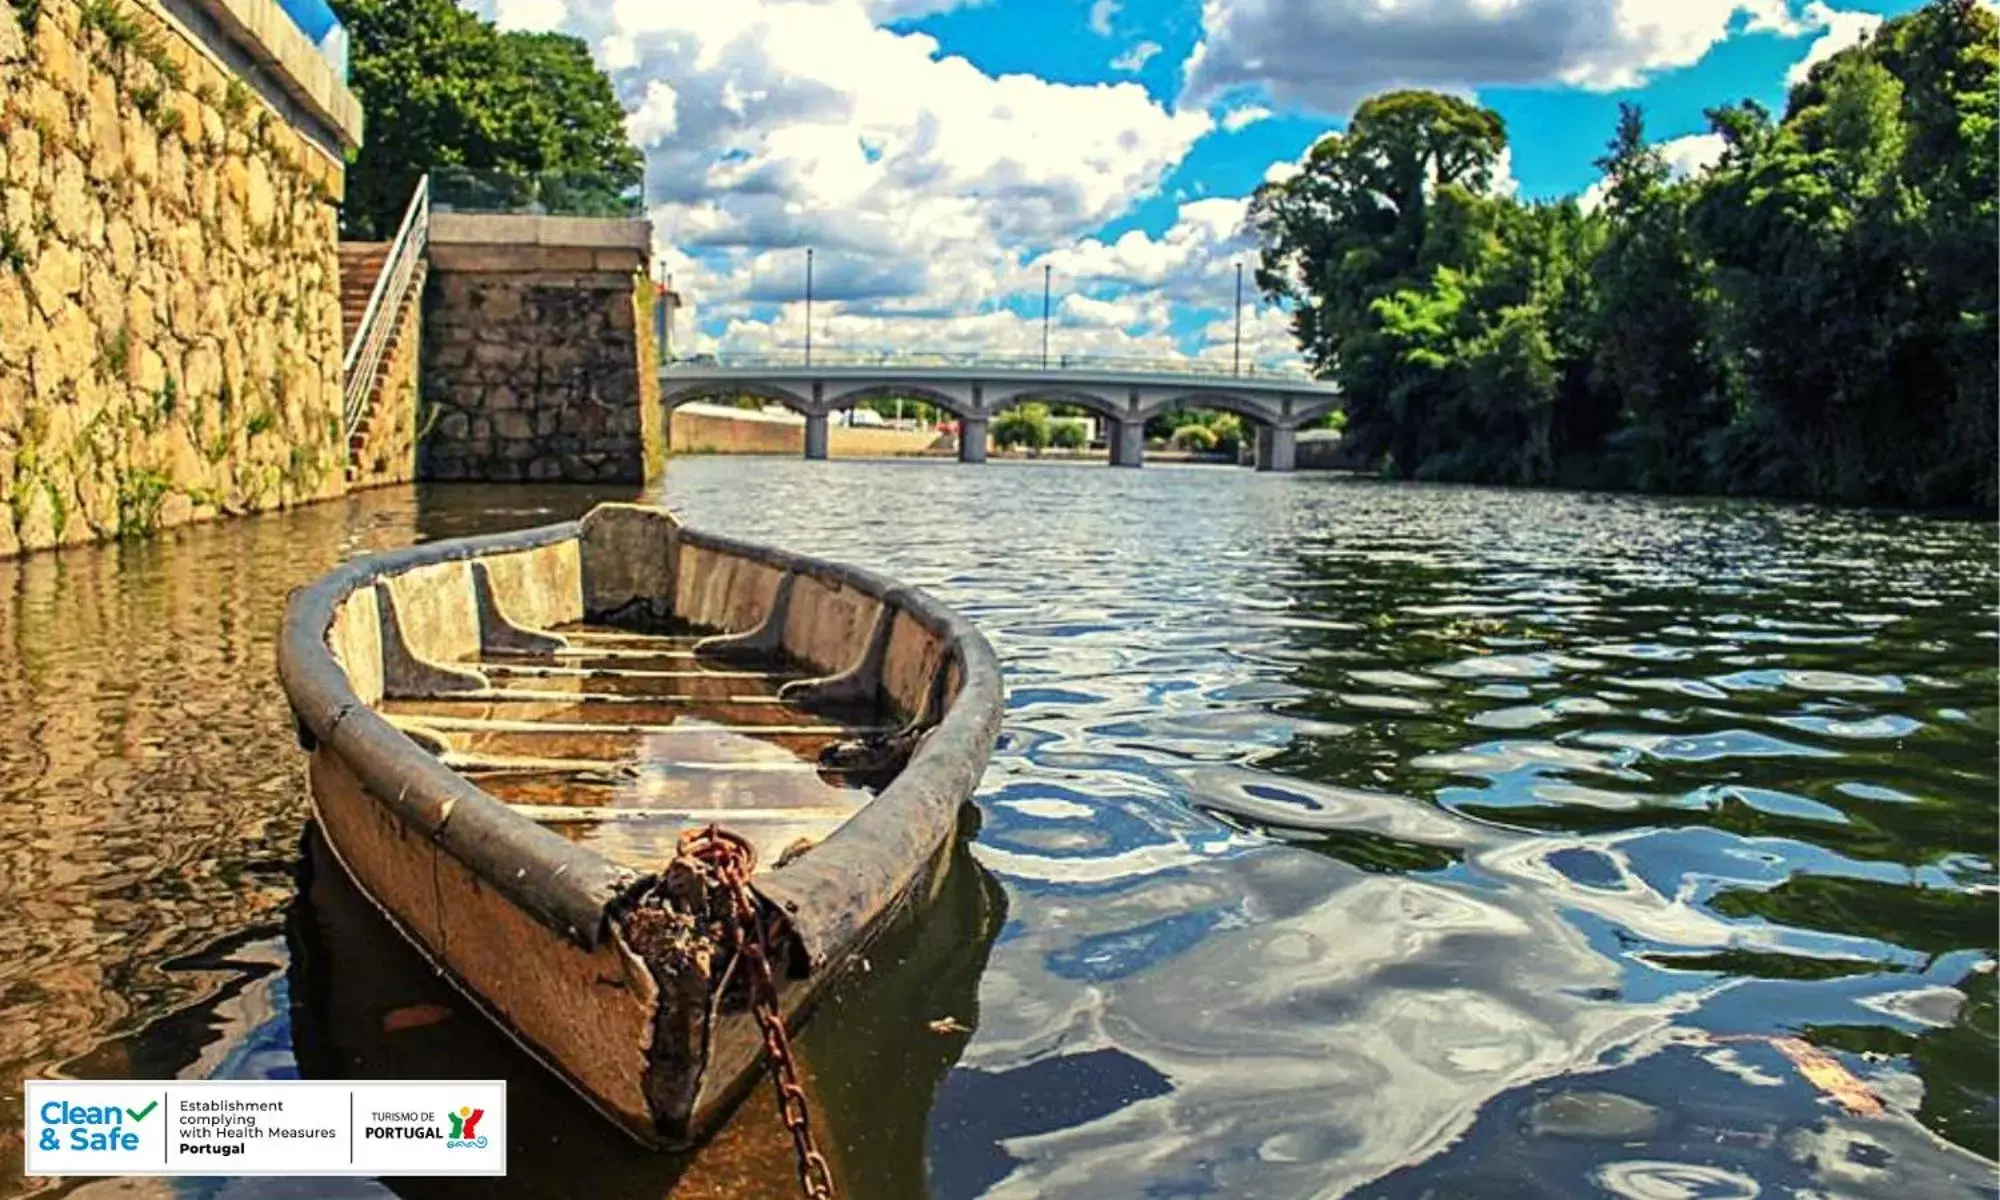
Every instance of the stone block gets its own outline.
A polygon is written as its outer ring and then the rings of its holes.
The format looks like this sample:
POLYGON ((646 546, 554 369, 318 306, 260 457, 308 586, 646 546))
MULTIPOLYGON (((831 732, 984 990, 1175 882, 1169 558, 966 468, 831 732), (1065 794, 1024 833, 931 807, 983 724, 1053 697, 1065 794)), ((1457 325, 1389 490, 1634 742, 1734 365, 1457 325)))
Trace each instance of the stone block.
POLYGON ((523 314, 522 295, 517 288, 506 286, 493 286, 480 289, 475 306, 477 312, 490 323, 517 321, 523 314))
POLYGON ((128 114, 123 132, 124 161, 127 168, 140 183, 150 185, 158 175, 158 135, 153 126, 137 113, 128 114))
POLYGON ((530 349, 515 342, 496 344, 479 344, 471 348, 471 362, 481 366, 515 369, 525 366, 530 349))
POLYGON ((128 271, 135 266, 136 236, 130 222, 121 217, 111 217, 105 223, 105 245, 110 257, 110 265, 114 271, 122 272, 128 271))
POLYGON ((28 115, 31 120, 51 130, 60 131, 68 128, 72 125, 69 101, 63 90, 42 77, 35 77, 28 86, 28 115))
POLYGON ((32 36, 32 50, 37 75, 60 87, 81 93, 87 85, 87 78, 76 47, 72 45, 68 33, 57 20, 38 21, 32 36))
POLYGON ((33 183, 39 172, 41 163, 41 147, 39 134, 32 124, 26 121, 17 123, 6 135, 8 170, 4 181, 24 187, 33 183))
POLYGON ((271 177, 262 157, 250 159, 245 186, 244 202, 251 227, 261 230, 270 226, 276 212, 277 202, 271 177))
POLYGON ((91 204, 85 165, 72 151, 63 150, 58 160, 47 206, 47 214, 56 235, 72 242, 81 242, 86 239, 89 228, 89 211, 91 204))
MULTIPOLYGON (((97 189, 108 188, 123 166, 123 145, 117 113, 117 99, 114 95, 105 101, 92 100, 85 105, 87 120, 74 130, 78 136, 68 144, 82 156, 90 184, 97 189)), ((109 78, 100 76, 100 81, 105 90, 110 91, 109 78)))
POLYGON ((29 295, 18 272, 0 269, 0 363, 8 363, 18 369, 26 364, 26 345, 25 336, 30 312, 29 295))
POLYGON ((25 58, 28 52, 26 36, 12 5, 0 6, 0 64, 14 64, 25 58))
POLYGON ((62 242, 46 241, 39 257, 29 271, 29 279, 37 306, 44 316, 52 319, 80 292, 83 279, 83 261, 81 255, 62 242))
POLYGON ((183 357, 181 383, 186 394, 193 403, 211 403, 214 397, 219 394, 224 377, 222 360, 213 342, 204 340, 188 349, 183 357))
POLYGON ((19 521, 16 531, 19 549, 29 551, 49 548, 57 545, 56 512, 49 490, 37 480, 20 490, 25 493, 19 513, 19 521))
POLYGON ((163 356, 150 345, 141 343, 132 350, 129 359, 130 382, 146 396, 152 396, 164 387, 167 376, 166 364, 163 356))

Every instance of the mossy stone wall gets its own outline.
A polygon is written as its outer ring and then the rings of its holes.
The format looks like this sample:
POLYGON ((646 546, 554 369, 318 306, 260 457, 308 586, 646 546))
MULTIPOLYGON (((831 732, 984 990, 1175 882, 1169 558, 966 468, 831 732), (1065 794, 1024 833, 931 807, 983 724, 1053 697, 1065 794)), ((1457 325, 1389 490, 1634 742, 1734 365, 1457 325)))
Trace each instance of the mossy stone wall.
POLYGON ((122 0, 0 0, 0 555, 119 536, 143 536, 183 522, 322 499, 344 490, 340 417, 342 337, 336 262, 336 210, 343 183, 341 166, 313 147, 247 87, 150 8, 122 0))

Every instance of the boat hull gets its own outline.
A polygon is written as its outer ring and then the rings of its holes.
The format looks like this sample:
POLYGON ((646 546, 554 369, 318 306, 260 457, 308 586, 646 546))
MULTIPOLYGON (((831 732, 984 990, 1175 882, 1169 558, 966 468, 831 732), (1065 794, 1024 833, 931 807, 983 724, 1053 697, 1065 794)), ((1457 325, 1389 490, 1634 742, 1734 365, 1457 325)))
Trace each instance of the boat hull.
POLYGON ((450 769, 376 710, 386 698, 482 685, 476 665, 481 654, 521 649, 547 630, 585 620, 636 628, 693 627, 716 634, 705 644, 718 653, 775 656, 802 669, 801 703, 871 704, 901 720, 916 746, 894 781, 806 854, 753 876, 752 886, 781 946, 780 1011, 796 1026, 821 988, 942 869, 960 808, 977 785, 997 733, 1001 688, 990 648, 969 624, 923 595, 862 571, 687 530, 661 510, 613 504, 565 526, 413 548, 351 563, 293 596, 280 646, 280 670, 308 751, 314 811, 333 856, 385 918, 501 1029, 631 1136, 650 1146, 683 1146, 705 1135, 755 1080, 762 1041, 740 997, 720 992, 721 954, 640 954, 627 930, 635 905, 660 885, 661 871, 616 864, 524 817, 450 769))

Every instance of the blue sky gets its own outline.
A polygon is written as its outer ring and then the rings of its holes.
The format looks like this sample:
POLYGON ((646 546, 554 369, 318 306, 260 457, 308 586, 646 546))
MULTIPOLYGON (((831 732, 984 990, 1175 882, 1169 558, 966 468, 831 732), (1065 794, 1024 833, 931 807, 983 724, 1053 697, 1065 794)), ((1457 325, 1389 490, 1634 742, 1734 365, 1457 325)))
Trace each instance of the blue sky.
MULTIPOLYGON (((1055 279, 1055 344, 1066 352, 1154 357, 1229 353, 1235 264, 1255 261, 1244 202, 1259 182, 1344 121, 1360 98, 1403 85, 1472 95, 1504 116, 1512 142, 1504 185, 1531 199, 1587 192, 1621 100, 1645 106, 1651 134, 1680 170, 1699 171, 1716 153, 1701 110, 1749 96, 1777 109, 1803 66, 1867 35, 1882 16, 1914 8, 1913 0, 728 0, 614 4, 609 0, 464 0, 505 27, 567 30, 583 38, 612 77, 646 157, 659 263, 690 301, 680 347, 766 350, 803 344, 803 250, 815 247, 815 346, 1025 352, 1039 344, 1043 268, 1055 279)), ((1253 357, 1278 360, 1293 353, 1285 313, 1252 297, 1244 330, 1253 357)))
MULTIPOLYGON (((1787 90, 1786 76, 1826 31, 1808 24, 1794 31, 1748 28, 1751 18, 1739 11, 1730 22, 1732 32, 1690 65, 1654 74, 1639 86, 1605 90, 1559 85, 1500 85, 1472 88, 1472 95, 1506 119, 1513 150, 1511 169, 1524 198, 1541 199, 1583 193, 1599 176, 1592 163, 1601 154, 1623 101, 1641 104, 1656 141, 1705 132, 1705 108, 1747 97, 1781 110, 1787 90)), ((1134 80, 1163 102, 1172 103, 1182 90, 1182 66, 1201 34, 1199 6, 1182 0, 1127 0, 1108 16, 1109 36, 1091 27, 1092 5, 1071 0, 998 0, 890 23, 894 27, 936 37, 944 53, 961 55, 991 74, 1023 72, 1080 84, 1134 80), (1159 47, 1137 71, 1115 70, 1111 60, 1140 43, 1159 47)), ((1320 135, 1343 126, 1347 113, 1291 104, 1235 132, 1219 129, 1196 143, 1157 193, 1100 231, 1113 237, 1129 228, 1161 233, 1175 219, 1175 195, 1239 195, 1255 188, 1272 162, 1296 160, 1320 135)), ((1914 9, 1918 0, 1852 0, 1839 10, 1889 16, 1914 9)), ((1246 102, 1270 106, 1267 98, 1253 95, 1246 102)))

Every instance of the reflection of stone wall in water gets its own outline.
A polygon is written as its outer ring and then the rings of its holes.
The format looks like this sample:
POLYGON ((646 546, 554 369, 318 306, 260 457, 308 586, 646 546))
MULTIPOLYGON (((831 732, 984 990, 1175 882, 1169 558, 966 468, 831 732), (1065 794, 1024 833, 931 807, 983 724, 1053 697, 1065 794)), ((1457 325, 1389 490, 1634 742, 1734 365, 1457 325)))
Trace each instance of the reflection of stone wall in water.
POLYGON ((138 6, 44 0, 32 7, 0 2, 0 554, 138 533, 225 514, 257 511, 339 494, 343 488, 340 416, 341 335, 335 264, 335 209, 343 184, 342 168, 180 30, 138 6))
MULTIPOLYGON (((20 1081, 87 1058, 76 1074, 151 1075, 107 1054, 106 1042, 204 1000, 242 976, 235 970, 178 961, 225 938, 269 935, 293 895, 289 868, 306 811, 304 769, 271 658, 288 591, 357 551, 405 544, 423 532, 410 492, 392 490, 261 520, 197 527, 144 548, 94 546, 0 561, 0 868, 0 1121, 0 1129, 20 1130, 20 1081)), ((20 1181, 20 1142, 0 1135, 0 1181, 20 1181)))
POLYGON ((642 250, 541 245, 532 234, 508 239, 510 218, 456 218, 459 228, 442 224, 432 244, 432 273, 424 304, 422 430, 418 474, 433 480, 616 482, 641 483, 661 454, 659 421, 647 412, 658 405, 649 320, 641 320, 653 289, 636 268, 643 264, 642 250), (475 242, 447 243, 458 228, 475 242))

